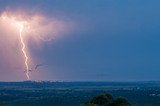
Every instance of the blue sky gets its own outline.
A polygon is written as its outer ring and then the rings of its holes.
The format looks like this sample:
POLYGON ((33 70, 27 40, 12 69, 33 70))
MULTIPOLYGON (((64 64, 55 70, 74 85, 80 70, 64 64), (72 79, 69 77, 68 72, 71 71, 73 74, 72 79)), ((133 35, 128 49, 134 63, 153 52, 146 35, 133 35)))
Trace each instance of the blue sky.
MULTIPOLYGON (((40 13, 48 17, 56 17, 61 18, 65 20, 73 20, 76 25, 76 29, 71 33, 67 33, 66 36, 57 39, 51 43, 47 43, 42 46, 40 50, 36 50, 33 46, 29 48, 32 50, 32 54, 40 58, 47 66, 47 70, 42 70, 38 73, 42 74, 40 78, 36 78, 36 80, 53 80, 76 81, 133 81, 156 80, 160 80, 160 51, 159 44, 160 34, 159 30, 160 26, 160 11, 159 13, 160 7, 159 5, 160 1, 156 0, 153 1, 149 0, 81 0, 28 0, 24 1, 20 0, 0 0, 0 11, 2 12, 7 9, 11 9, 12 11, 16 11, 20 9, 22 11, 32 11, 40 13)), ((14 73, 10 74, 9 70, 6 71, 3 67, 0 67, 1 72, 0 76, 6 76, 1 78, 0 80, 24 80, 20 76, 18 79, 14 78, 14 73)), ((2 59, 0 63, 3 64, 2 59)))

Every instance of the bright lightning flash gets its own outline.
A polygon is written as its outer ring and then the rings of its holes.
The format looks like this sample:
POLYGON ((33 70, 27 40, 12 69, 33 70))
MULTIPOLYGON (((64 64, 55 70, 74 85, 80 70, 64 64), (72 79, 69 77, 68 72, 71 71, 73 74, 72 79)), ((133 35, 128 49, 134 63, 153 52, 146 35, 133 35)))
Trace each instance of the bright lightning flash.
POLYGON ((22 23, 17 24, 19 25, 19 33, 20 39, 22 46, 22 50, 25 60, 26 74, 28 80, 30 80, 29 73, 29 68, 28 61, 28 57, 25 49, 26 47, 23 39, 22 34, 24 28, 24 24, 22 23))
MULTIPOLYGON (((40 15, 34 14, 36 15, 31 15, 27 16, 27 14, 23 14, 23 11, 22 13, 16 12, 14 14, 10 12, 2 12, 4 13, 0 14, 0 25, 2 25, 2 27, 6 28, 5 30, 11 29, 9 30, 14 31, 16 31, 17 37, 16 35, 15 38, 19 38, 19 42, 21 46, 21 48, 23 59, 24 63, 23 61, 25 72, 24 70, 27 80, 30 80, 30 70, 29 70, 32 65, 34 65, 31 57, 29 54, 29 52, 26 44, 29 39, 27 38, 31 38, 35 45, 38 46, 41 44, 41 41, 45 41, 46 42, 51 41, 56 37, 58 37, 58 35, 62 35, 67 32, 70 31, 70 27, 72 30, 72 23, 68 22, 70 23, 66 23, 65 21, 54 18, 45 17, 39 14, 40 15), (70 24, 69 28, 68 26, 70 24), (67 24, 67 26, 65 25, 67 24), (18 35, 17 33, 18 31, 18 35)), ((14 36, 10 36, 13 37, 15 37, 14 36)), ((17 39, 16 40, 17 42, 17 39)), ((35 62, 35 59, 34 60, 35 62)))
POLYGON ((28 61, 29 57, 27 53, 26 46, 25 42, 24 41, 23 34, 22 34, 25 28, 25 24, 27 24, 26 21, 22 21, 16 20, 16 17, 8 17, 5 15, 1 17, 3 18, 2 19, 6 22, 11 24, 11 26, 16 27, 14 28, 18 29, 19 33, 19 35, 21 46, 22 47, 21 50, 23 54, 24 59, 25 69, 27 80, 30 80, 29 71, 29 65, 28 61))

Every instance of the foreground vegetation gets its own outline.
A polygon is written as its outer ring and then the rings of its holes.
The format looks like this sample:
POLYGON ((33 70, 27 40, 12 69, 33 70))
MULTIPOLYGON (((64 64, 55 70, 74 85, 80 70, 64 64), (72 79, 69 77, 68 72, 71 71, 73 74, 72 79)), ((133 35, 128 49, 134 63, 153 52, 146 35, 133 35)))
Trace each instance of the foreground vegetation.
POLYGON ((111 94, 100 94, 102 95, 98 95, 94 97, 88 102, 83 105, 86 106, 131 106, 131 105, 128 100, 122 97, 117 97, 115 100, 111 94))
MULTIPOLYGON (((125 102, 126 100, 125 98, 134 106, 160 106, 160 82, 153 82, 155 83, 145 82, 128 83, 122 82, 124 83, 116 82, 118 83, 112 82, 10 82, 12 83, 6 82, 0 82, 0 102, 1 100, 0 106, 80 106, 85 104, 83 103, 87 103, 84 105, 92 106, 96 106, 101 104, 102 103, 106 103, 107 105, 121 102, 125 102), (112 95, 109 96, 109 94, 112 94, 112 95), (98 95, 101 94, 103 95, 98 95), (121 96, 123 97, 118 97, 121 96), (101 98, 103 99, 98 99, 101 98)), ((122 105, 117 105, 120 106, 122 105)))

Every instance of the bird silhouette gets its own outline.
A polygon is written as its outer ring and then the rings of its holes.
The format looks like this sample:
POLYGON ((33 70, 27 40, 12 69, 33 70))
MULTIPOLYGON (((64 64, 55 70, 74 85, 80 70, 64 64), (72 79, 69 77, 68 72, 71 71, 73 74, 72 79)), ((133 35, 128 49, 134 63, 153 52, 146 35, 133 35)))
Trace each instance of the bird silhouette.
POLYGON ((39 68, 37 67, 40 67, 44 65, 42 64, 38 64, 35 66, 35 70, 39 68))

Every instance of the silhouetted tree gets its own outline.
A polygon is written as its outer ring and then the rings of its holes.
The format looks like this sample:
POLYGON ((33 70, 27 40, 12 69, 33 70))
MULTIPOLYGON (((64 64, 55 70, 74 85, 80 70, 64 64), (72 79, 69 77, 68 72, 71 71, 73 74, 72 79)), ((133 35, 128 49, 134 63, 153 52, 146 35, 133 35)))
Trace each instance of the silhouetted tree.
POLYGON ((106 106, 110 104, 111 102, 112 104, 113 99, 112 95, 108 94, 103 94, 93 97, 93 98, 90 102, 90 103, 96 104, 100 106, 106 106))
POLYGON ((113 95, 107 94, 100 94, 102 95, 98 95, 94 97, 92 98, 94 99, 92 99, 87 103, 83 106, 131 106, 131 105, 128 101, 128 100, 122 97, 119 97, 114 100, 115 99, 111 96, 113 95))
POLYGON ((113 102, 114 105, 111 106, 131 106, 131 105, 128 101, 128 100, 122 97, 117 97, 119 98, 116 98, 113 102))

